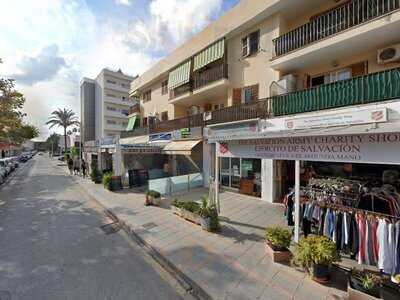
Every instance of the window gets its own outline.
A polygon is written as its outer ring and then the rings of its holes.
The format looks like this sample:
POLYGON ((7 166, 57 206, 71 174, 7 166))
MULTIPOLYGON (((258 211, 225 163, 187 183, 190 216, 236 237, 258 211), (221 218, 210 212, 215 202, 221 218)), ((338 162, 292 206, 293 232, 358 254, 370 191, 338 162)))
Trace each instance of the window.
POLYGON ((121 86, 125 88, 129 87, 129 85, 124 83, 121 83, 121 86))
POLYGON ((259 30, 249 34, 249 35, 243 38, 242 39, 242 57, 244 57, 255 54, 256 53, 259 51, 260 35, 260 31, 259 30))
POLYGON ((129 114, 129 110, 125 109, 121 109, 121 113, 124 115, 128 116, 129 114))
POLYGON ((107 83, 114 84, 116 84, 116 81, 111 80, 107 80, 107 83))
POLYGON ((246 104, 254 102, 258 100, 258 91, 259 87, 258 84, 256 85, 254 85, 246 87, 243 88, 244 102, 246 104))
POLYGON ((215 104, 214 106, 214 110, 218 110, 224 108, 224 104, 215 104))
POLYGON ((146 102, 151 100, 151 90, 149 90, 147 91, 142 94, 142 98, 143 102, 146 102))
POLYGON ((116 98, 117 97, 113 94, 107 94, 105 95, 112 98, 116 98))
POLYGON ((168 119, 168 111, 165 111, 161 113, 161 120, 163 121, 167 121, 168 119))
POLYGON ((161 85, 162 90, 161 93, 163 95, 168 94, 168 80, 166 80, 162 82, 161 85))
POLYGON ((107 123, 110 124, 116 124, 116 121, 112 120, 107 120, 107 123))
POLYGON ((122 122, 122 126, 126 127, 128 124, 127 122, 122 122))
POLYGON ((332 83, 335 82, 350 79, 352 76, 352 70, 349 68, 344 68, 346 69, 342 69, 322 74, 314 76, 311 79, 311 87, 319 86, 319 85, 332 83))

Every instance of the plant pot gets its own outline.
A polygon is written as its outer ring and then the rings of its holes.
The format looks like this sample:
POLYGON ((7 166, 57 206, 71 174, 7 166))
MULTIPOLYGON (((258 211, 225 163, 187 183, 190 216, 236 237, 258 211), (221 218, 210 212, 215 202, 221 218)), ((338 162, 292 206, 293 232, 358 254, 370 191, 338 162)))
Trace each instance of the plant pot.
POLYGON ((156 206, 159 206, 161 202, 161 197, 152 197, 152 204, 156 206))
POLYGON ((266 251, 267 253, 275 263, 284 263, 288 262, 291 255, 291 253, 288 249, 284 248, 285 249, 280 249, 273 247, 267 240, 266 247, 266 251))
POLYGON ((380 290, 380 298, 386 300, 396 300, 400 299, 400 285, 392 282, 384 282, 381 287, 380 290))
POLYGON ((209 216, 208 218, 205 218, 201 217, 200 221, 202 229, 206 231, 211 231, 210 224, 210 220, 209 216))
POLYGON ((329 267, 328 265, 318 264, 314 264, 312 270, 312 279, 317 282, 321 283, 325 283, 329 282, 330 278, 330 274, 329 267))
POLYGON ((182 210, 182 217, 187 220, 197 224, 200 225, 201 223, 200 216, 187 210, 183 209, 182 210))
POLYGON ((370 290, 365 289, 360 279, 352 275, 349 276, 348 289, 349 299, 379 299, 380 291, 380 287, 376 286, 370 290))

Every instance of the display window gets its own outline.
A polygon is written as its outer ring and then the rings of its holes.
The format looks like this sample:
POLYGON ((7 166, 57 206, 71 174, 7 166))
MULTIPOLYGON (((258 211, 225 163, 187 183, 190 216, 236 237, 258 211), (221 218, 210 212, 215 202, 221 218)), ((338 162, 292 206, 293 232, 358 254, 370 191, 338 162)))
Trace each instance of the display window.
POLYGON ((235 158, 220 158, 220 181, 222 186, 230 188, 238 191, 241 193, 257 197, 261 197, 261 159, 235 158))

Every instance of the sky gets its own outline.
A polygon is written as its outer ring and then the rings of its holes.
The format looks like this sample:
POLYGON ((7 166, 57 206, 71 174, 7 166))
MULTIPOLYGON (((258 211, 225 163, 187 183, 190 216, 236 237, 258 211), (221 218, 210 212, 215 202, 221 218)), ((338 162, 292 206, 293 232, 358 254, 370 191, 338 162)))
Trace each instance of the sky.
POLYGON ((79 82, 84 77, 94 78, 103 68, 120 69, 125 73, 132 75, 141 74, 181 44, 205 27, 239 2, 238 0, 26 0, 0 0, 0 58, 4 61, 0 66, 0 76, 15 79, 17 89, 25 95, 26 101, 23 111, 27 113, 25 121, 37 126, 40 130, 42 139, 47 137, 51 132, 45 124, 51 112, 58 108, 70 108, 79 115, 80 111, 79 92, 79 82))

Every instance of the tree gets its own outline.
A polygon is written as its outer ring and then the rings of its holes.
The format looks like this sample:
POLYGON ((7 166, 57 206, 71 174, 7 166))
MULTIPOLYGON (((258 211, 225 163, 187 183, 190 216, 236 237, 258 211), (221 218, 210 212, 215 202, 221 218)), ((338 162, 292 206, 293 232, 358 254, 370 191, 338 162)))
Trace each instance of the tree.
POLYGON ((24 124, 19 127, 13 129, 8 132, 8 138, 11 143, 16 144, 20 144, 27 140, 29 140, 33 138, 38 137, 40 132, 38 128, 32 125, 26 124, 24 124))
POLYGON ((56 150, 58 153, 57 149, 59 148, 59 138, 60 138, 58 134, 54 133, 47 138, 46 143, 46 148, 48 151, 52 151, 56 150))
POLYGON ((22 117, 25 115, 20 111, 24 104, 25 100, 24 95, 14 89, 15 85, 13 79, 6 79, 0 78, 0 138, 8 138, 9 132, 10 132, 22 126, 22 117))
POLYGON ((49 128, 50 129, 55 126, 62 127, 64 130, 64 149, 66 152, 67 148, 67 131, 68 127, 75 125, 79 125, 78 117, 76 115, 72 110, 62 109, 61 110, 60 108, 55 111, 52 112, 49 121, 46 122, 47 125, 50 125, 49 128))

